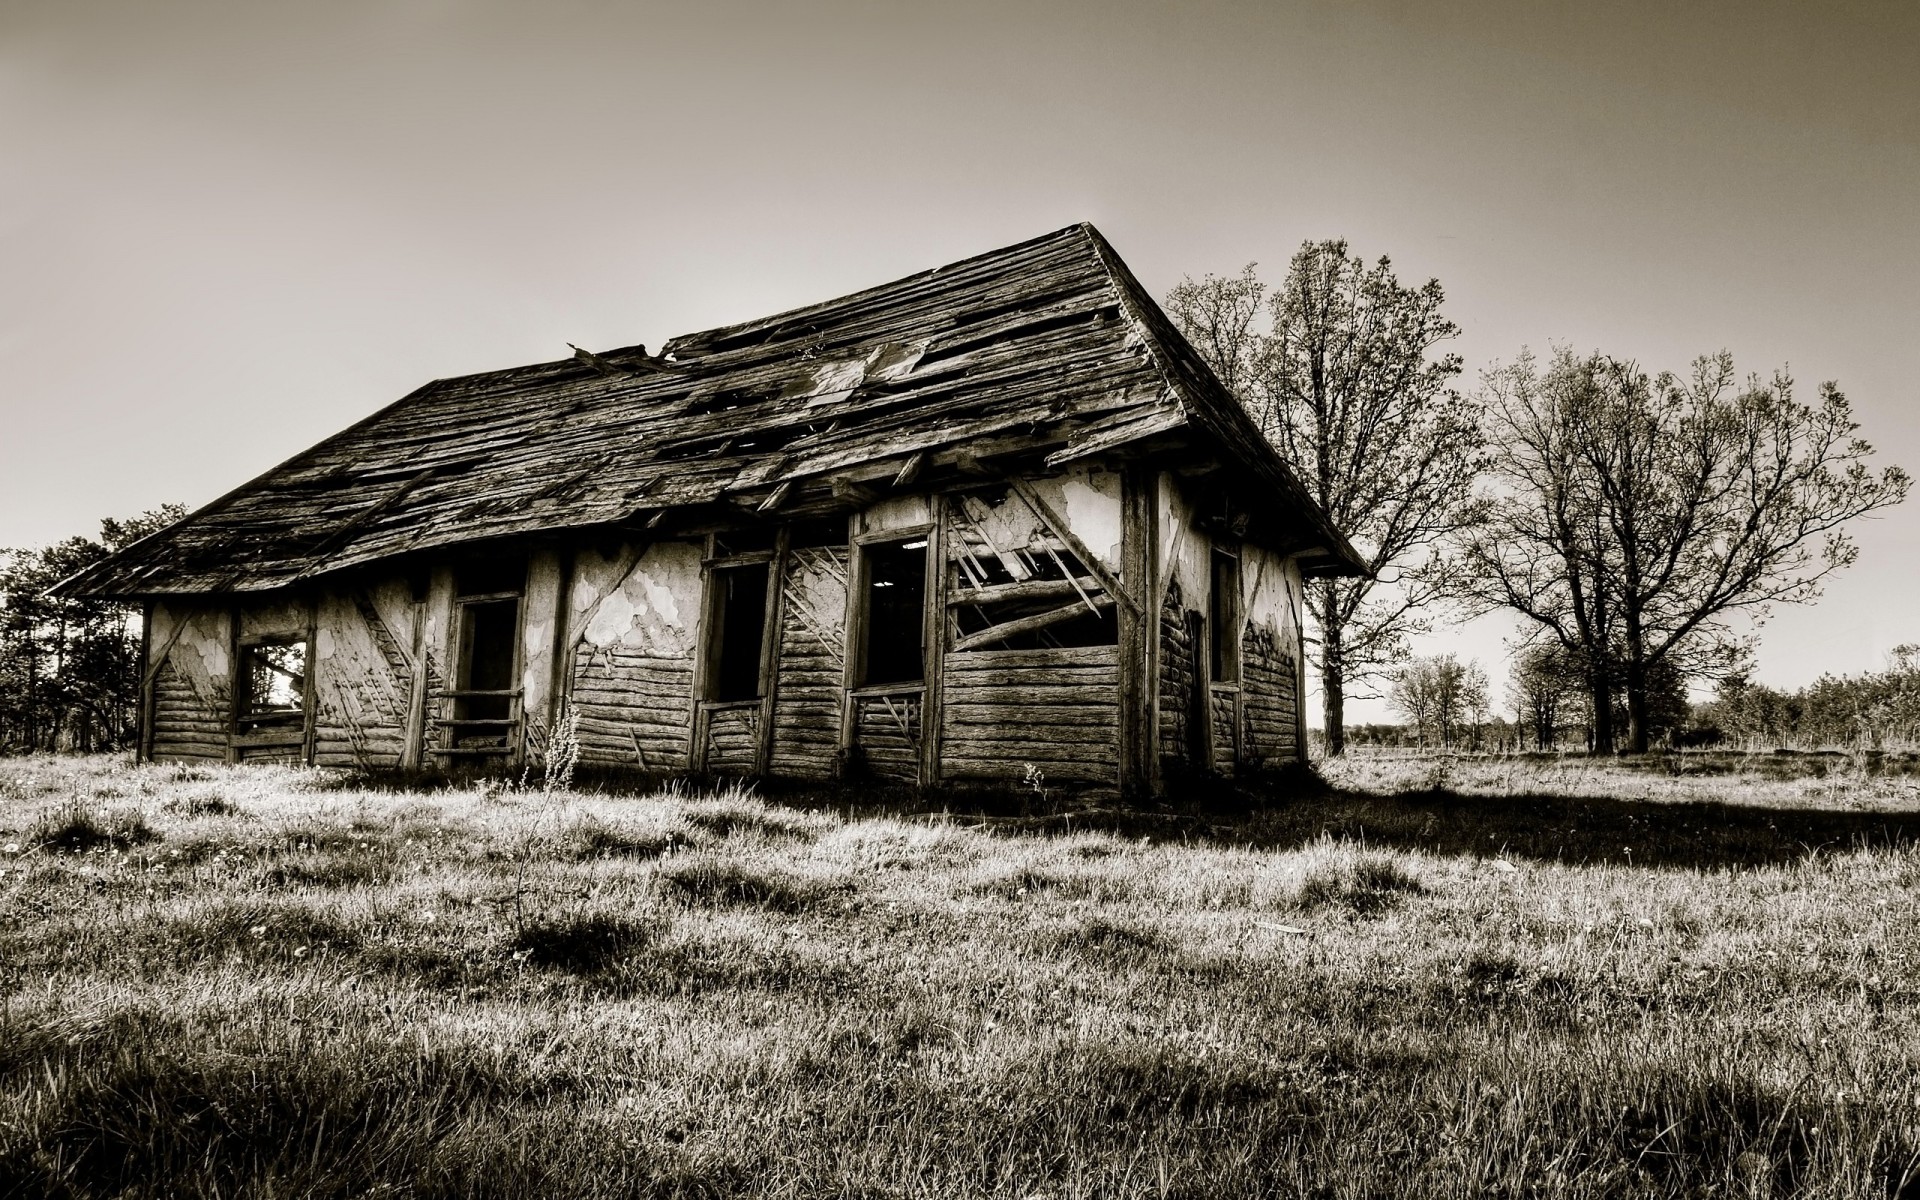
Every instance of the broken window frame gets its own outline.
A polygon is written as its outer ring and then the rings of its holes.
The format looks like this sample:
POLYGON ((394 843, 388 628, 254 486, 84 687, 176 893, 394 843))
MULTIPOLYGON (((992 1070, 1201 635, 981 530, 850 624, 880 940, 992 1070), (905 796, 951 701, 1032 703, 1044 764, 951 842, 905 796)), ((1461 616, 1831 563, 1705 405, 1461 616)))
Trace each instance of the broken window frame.
MULTIPOLYGON (((233 703, 234 709, 233 732, 239 745, 304 743, 312 716, 313 673, 312 638, 305 632, 284 631, 252 635, 239 639, 235 648, 233 703), (258 652, 271 647, 300 646, 302 671, 298 677, 297 699, 293 707, 262 709, 257 706, 255 661, 258 652)), ((269 663, 266 669, 289 675, 284 669, 269 663)))
POLYGON ((1119 645, 1117 601, 1084 557, 1091 552, 1053 528, 1054 520, 1033 506, 1016 486, 1002 485, 954 493, 948 505, 950 516, 946 635, 948 652, 1005 651, 1119 645), (1001 547, 995 543, 977 506, 999 507, 1006 504, 1025 505, 1040 533, 1024 545, 1001 547), (1079 626, 1079 631, 1062 641, 1063 626, 1079 626), (1036 646, 1005 644, 1031 638, 1036 646), (1089 616, 1099 623, 1089 629, 1089 616), (968 629, 978 619, 986 624, 968 629))
POLYGON ((700 701, 708 707, 749 706, 762 704, 766 696, 768 656, 774 635, 775 598, 773 589, 776 584, 774 556, 771 552, 754 552, 707 560, 705 575, 705 621, 701 639, 702 669, 700 701), (728 589, 721 583, 725 575, 755 571, 761 575, 759 634, 752 657, 753 695, 723 695, 729 674, 727 664, 728 589))
POLYGON ((1208 672, 1212 686, 1238 688, 1242 680, 1241 643, 1244 621, 1242 586, 1242 563, 1239 547, 1215 541, 1211 548, 1209 558, 1208 672))

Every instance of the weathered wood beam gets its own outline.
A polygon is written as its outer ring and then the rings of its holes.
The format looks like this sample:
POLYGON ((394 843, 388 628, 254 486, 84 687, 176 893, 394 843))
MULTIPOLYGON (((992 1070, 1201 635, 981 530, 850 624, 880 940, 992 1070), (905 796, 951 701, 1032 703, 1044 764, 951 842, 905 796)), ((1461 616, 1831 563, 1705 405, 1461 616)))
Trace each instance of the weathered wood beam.
MULTIPOLYGON (((1052 609, 1002 623, 958 639, 953 648, 955 653, 963 652, 1079 617, 1086 611, 1082 602, 1078 598, 1074 602, 1052 609)), ((1099 608, 1111 607, 1114 602, 1110 596, 1103 595, 1094 599, 1093 603, 1099 608)))
MULTIPOLYGON (((1083 595, 1085 590, 1070 579, 1035 579, 1031 580, 953 590, 946 601, 949 606, 995 603, 1005 601, 1038 600, 1083 595)), ((1083 582, 1098 587, 1097 581, 1088 576, 1083 582)))
POLYGON ((771 513, 777 511, 786 501, 793 491, 794 485, 793 480, 786 480, 777 485, 769 495, 757 505, 756 511, 762 513, 771 513))
POLYGON ((851 479, 836 475, 829 480, 831 492, 836 499, 862 507, 868 507, 882 498, 879 492, 851 479))
POLYGON ((903 488, 911 484, 918 476, 925 464, 927 457, 926 451, 917 451, 911 455, 901 467, 893 480, 892 487, 896 489, 903 488))
POLYGON ((1143 612, 1141 604, 1122 585, 1120 581, 1082 541, 1073 533, 1065 522, 1025 479, 1014 477, 1009 480, 1012 489, 1057 538, 1068 546, 1098 580, 1109 595, 1116 598, 1137 616, 1143 612))
POLYGON ((1122 472, 1122 529, 1121 562, 1125 578, 1133 584, 1137 602, 1118 614, 1120 767, 1120 784, 1123 794, 1145 795, 1158 788, 1158 732, 1154 722, 1157 708, 1157 613, 1143 611, 1155 572, 1154 556, 1158 548, 1156 489, 1154 474, 1136 465, 1122 472))

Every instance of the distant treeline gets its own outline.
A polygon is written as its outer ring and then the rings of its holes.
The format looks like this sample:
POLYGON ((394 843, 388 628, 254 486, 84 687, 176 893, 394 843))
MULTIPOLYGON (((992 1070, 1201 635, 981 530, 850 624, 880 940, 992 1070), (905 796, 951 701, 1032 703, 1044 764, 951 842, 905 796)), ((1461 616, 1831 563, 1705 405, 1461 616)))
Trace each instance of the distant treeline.
MULTIPOLYGON (((1884 670, 1848 676, 1825 675, 1806 687, 1789 691, 1735 677, 1720 684, 1712 701, 1690 704, 1677 686, 1663 687, 1664 699, 1657 707, 1658 748, 1722 746, 1755 750, 1775 749, 1872 751, 1920 748, 1920 643, 1895 647, 1884 670)), ((1349 745, 1478 751, 1529 750, 1587 750, 1594 744, 1590 707, 1563 673, 1556 689, 1551 657, 1525 652, 1516 661, 1507 699, 1515 711, 1504 715, 1487 709, 1484 684, 1474 687, 1477 666, 1455 664, 1448 655, 1411 663, 1403 678, 1416 681, 1455 669, 1469 682, 1461 690, 1464 700, 1450 713, 1437 705, 1431 711, 1408 695, 1418 690, 1402 683, 1392 698, 1409 719, 1405 724, 1380 723, 1348 726, 1349 745)))
POLYGON ((1886 749, 1920 747, 1920 643, 1896 647, 1885 670, 1856 676, 1823 675, 1811 685, 1789 692, 1739 678, 1722 685, 1712 703, 1696 706, 1695 725, 1702 731, 1730 743, 1760 747, 1886 749))
POLYGON ((168 505, 130 520, 103 519, 100 538, 75 537, 41 549, 0 549, 0 752, 67 750, 87 752, 128 745, 136 735, 141 688, 139 612, 134 606, 106 601, 54 599, 46 594, 56 583, 116 550, 182 517, 183 506, 168 505))

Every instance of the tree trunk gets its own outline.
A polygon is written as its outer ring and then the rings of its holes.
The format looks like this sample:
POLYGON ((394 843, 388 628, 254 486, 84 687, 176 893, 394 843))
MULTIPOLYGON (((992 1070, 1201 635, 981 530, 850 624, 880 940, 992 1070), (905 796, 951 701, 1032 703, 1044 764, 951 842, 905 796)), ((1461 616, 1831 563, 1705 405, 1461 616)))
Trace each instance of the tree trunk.
POLYGON ((1332 591, 1332 581, 1322 581, 1321 644, 1321 671, 1323 695, 1323 729, 1328 757, 1337 757, 1344 752, 1344 652, 1339 624, 1328 619, 1337 601, 1332 591))
POLYGON ((1588 681, 1593 713, 1593 743, 1591 749, 1592 754, 1612 754, 1615 749, 1615 734, 1613 720, 1611 689, 1603 665, 1590 672, 1588 681))
POLYGON ((1627 668, 1626 686, 1628 714, 1628 748, 1631 753, 1642 754, 1648 752, 1650 742, 1648 726, 1647 687, 1647 674, 1644 663, 1630 658, 1627 668))

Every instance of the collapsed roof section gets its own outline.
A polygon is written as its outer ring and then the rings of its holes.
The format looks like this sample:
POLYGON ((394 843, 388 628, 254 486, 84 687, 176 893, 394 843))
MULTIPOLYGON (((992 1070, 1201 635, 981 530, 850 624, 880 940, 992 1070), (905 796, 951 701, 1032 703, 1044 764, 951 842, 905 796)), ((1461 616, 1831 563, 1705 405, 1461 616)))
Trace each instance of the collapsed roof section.
POLYGON ((1243 412, 1093 227, 1084 225, 775 317, 676 338, 655 358, 639 347, 433 382, 61 585, 64 593, 122 597, 272 590, 366 563, 478 541, 592 527, 659 528, 665 516, 752 514, 776 519, 846 510, 889 485, 928 484, 943 473, 1006 474, 1103 454, 1181 447, 1263 515, 1247 533, 1303 555, 1308 574, 1360 574, 1365 566, 1243 412))

